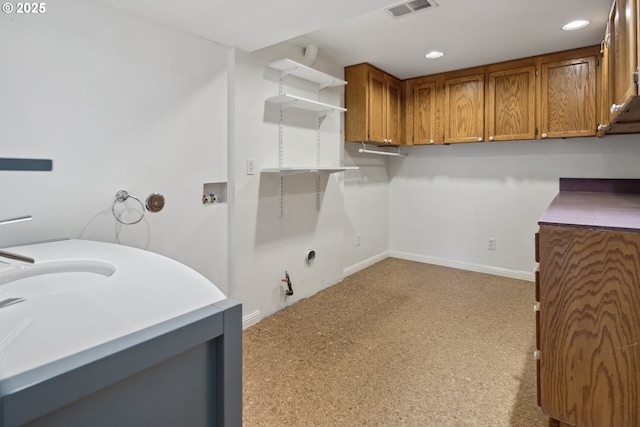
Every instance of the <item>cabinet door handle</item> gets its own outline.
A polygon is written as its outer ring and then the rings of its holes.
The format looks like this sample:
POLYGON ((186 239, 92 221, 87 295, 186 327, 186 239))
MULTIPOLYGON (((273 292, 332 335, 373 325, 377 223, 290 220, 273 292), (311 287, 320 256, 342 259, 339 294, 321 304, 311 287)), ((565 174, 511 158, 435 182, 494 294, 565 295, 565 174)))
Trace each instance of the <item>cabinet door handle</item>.
POLYGON ((489 139, 489 141, 494 141, 494 136, 490 136, 489 139))
POLYGON ((603 124, 599 124, 597 127, 597 131, 605 131, 608 127, 607 125, 603 124))
POLYGON ((389 141, 385 138, 383 142, 385 144, 389 143, 387 142, 389 141))
POLYGON ((547 133, 542 133, 541 137, 543 138, 547 138, 548 137, 547 133))
POLYGON ((429 144, 434 144, 434 140, 432 138, 429 142, 429 144))
POLYGON ((484 141, 483 140, 483 138, 482 137, 478 137, 477 141, 480 142, 484 141))
POLYGON ((623 105, 619 104, 612 104, 610 111, 612 114, 615 113, 619 112, 621 110, 623 105))
POLYGON ((533 356, 535 360, 540 360, 540 357, 541 355, 539 350, 535 350, 533 353, 533 356))
POLYGON ((540 307, 539 303, 535 303, 537 304, 534 304, 534 312, 538 312, 540 311, 540 307))
POLYGON ((392 144, 392 139, 388 139, 388 144, 392 144))

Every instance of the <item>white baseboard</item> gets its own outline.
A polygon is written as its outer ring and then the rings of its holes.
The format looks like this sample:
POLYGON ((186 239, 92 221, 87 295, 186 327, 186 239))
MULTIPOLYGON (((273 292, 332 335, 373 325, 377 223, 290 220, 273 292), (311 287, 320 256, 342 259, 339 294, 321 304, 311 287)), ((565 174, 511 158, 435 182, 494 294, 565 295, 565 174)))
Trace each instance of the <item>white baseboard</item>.
POLYGON ((343 276, 346 277, 372 265, 389 257, 389 251, 385 251, 380 253, 358 263, 344 269, 343 272, 343 276))
POLYGON ((489 274, 516 279, 535 282, 535 275, 533 271, 529 272, 486 265, 463 262, 422 255, 396 251, 390 251, 389 256, 391 257, 431 264, 471 271, 489 274))
POLYGON ((261 319, 261 317, 260 310, 253 311, 255 312, 250 313, 242 318, 242 328, 243 330, 249 327, 258 323, 261 319))

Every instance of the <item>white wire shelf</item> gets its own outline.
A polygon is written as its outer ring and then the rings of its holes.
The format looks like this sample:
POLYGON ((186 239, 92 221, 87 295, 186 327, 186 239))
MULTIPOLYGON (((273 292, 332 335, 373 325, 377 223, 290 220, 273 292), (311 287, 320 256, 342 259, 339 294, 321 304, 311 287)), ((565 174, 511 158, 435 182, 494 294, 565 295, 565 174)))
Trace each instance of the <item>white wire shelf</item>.
POLYGON ((268 64, 268 67, 280 71, 282 77, 290 74, 308 81, 316 83, 320 86, 320 88, 346 85, 348 83, 343 80, 301 64, 289 59, 282 59, 268 64))
POLYGON ((327 114, 334 111, 346 112, 346 108, 332 105, 285 93, 285 94, 274 96, 267 98, 267 101, 272 103, 279 104, 281 109, 292 107, 310 111, 314 111, 323 114, 327 114))
POLYGON ((278 173, 282 176, 294 175, 304 173, 332 173, 343 172, 347 170, 358 170, 358 167, 284 167, 282 168, 272 168, 262 169, 262 173, 278 173))

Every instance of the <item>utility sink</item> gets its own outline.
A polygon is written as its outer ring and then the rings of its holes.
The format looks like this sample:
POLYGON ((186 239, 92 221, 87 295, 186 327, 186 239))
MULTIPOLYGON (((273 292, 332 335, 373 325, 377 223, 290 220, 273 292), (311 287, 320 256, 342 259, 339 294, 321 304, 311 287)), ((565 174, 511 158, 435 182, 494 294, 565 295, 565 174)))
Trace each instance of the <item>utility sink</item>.
POLYGON ((101 242, 71 239, 9 248, 5 250, 35 259, 34 265, 0 258, 0 381, 52 362, 223 300, 227 297, 206 278, 189 267, 159 254, 126 246, 101 242))
POLYGON ((18 265, 0 266, 0 296, 16 294, 23 298, 37 296, 42 296, 69 291, 80 287, 94 285, 100 283, 100 279, 90 275, 97 274, 109 278, 116 270, 113 264, 99 260, 87 259, 67 259, 65 260, 44 261, 31 266, 18 265), (53 274, 60 274, 67 273, 65 277, 59 276, 49 276, 53 274))

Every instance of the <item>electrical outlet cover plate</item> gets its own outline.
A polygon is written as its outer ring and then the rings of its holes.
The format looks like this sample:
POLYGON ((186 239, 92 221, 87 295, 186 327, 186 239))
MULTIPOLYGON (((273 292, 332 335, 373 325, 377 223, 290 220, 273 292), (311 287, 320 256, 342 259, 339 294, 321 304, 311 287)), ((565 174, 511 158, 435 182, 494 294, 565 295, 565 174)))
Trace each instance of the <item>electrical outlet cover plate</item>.
POLYGON ((491 250, 495 250, 495 245, 496 243, 495 238, 489 238, 488 241, 488 249, 491 250))

